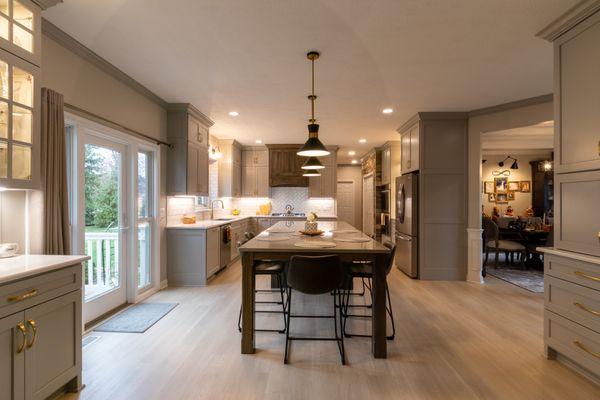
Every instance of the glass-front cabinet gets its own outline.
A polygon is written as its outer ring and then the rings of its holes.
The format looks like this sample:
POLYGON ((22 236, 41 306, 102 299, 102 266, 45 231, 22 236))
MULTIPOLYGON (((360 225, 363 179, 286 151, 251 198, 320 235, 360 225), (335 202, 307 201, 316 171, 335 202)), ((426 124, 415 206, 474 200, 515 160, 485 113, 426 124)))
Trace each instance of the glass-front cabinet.
POLYGON ((5 51, 0 48, 0 186, 12 188, 37 188, 39 181, 39 111, 39 93, 37 89, 38 68, 5 51))
POLYGON ((0 47, 40 67, 41 54, 40 50, 41 46, 41 21, 40 10, 38 6, 28 0, 0 0, 0 47))

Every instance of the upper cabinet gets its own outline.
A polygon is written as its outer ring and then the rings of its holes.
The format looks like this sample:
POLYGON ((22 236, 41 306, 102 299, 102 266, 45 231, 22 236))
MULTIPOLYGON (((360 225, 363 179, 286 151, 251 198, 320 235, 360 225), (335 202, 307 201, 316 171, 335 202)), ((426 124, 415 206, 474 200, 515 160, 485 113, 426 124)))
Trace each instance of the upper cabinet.
POLYGON ((600 13, 596 13, 558 38, 554 41, 555 57, 555 89, 554 93, 555 109, 555 172, 560 173, 596 169, 600 169, 600 111, 600 33, 600 13))
POLYGON ((38 188, 40 171, 40 148, 39 121, 40 97, 38 88, 39 68, 5 51, 0 48, 0 186, 9 188, 30 189, 38 188))
POLYGON ((246 147, 242 152, 242 168, 242 195, 245 197, 269 197, 269 155, 268 150, 264 147, 246 147))
POLYGON ((209 196, 209 181, 208 174, 209 170, 208 141, 209 129, 214 123, 189 103, 184 104, 170 104, 168 108, 168 139, 171 145, 168 153, 167 168, 167 186, 169 195, 184 195, 209 196))
POLYGON ((400 129, 399 132, 401 135, 401 173, 403 174, 419 170, 419 155, 420 147, 419 149, 420 135, 419 122, 418 122, 405 129, 400 129))
POLYGON ((395 178, 400 175, 400 163, 401 141, 388 141, 381 148, 381 180, 380 184, 385 185, 390 184, 394 184, 395 178))
POLYGON ((237 141, 229 139, 225 140, 219 140, 219 146, 222 156, 219 160, 218 180, 219 180, 218 188, 219 192, 219 197, 242 197, 242 170, 241 161, 242 147, 237 141))
POLYGON ((303 145, 299 144, 266 144, 269 151, 269 185, 272 187, 308 187, 308 178, 303 176, 303 171, 301 167, 307 158, 296 155, 296 151, 303 145))
POLYGON ((337 180, 337 155, 338 147, 328 146, 326 147, 331 153, 330 155, 318 158, 325 167, 326 168, 319 170, 322 176, 316 177, 309 177, 309 197, 336 198, 337 180))
POLYGON ((40 7, 28 0, 0 0, 0 47, 37 66, 40 66, 41 60, 41 12, 40 7))

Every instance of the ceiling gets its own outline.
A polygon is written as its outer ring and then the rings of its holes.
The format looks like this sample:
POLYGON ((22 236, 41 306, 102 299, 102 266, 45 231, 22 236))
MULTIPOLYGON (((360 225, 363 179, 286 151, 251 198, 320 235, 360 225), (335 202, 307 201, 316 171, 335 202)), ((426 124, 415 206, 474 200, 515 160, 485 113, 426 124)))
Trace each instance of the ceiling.
POLYGON ((484 154, 500 154, 509 149, 514 154, 527 154, 534 150, 544 150, 551 151, 554 146, 554 124, 552 120, 531 126, 499 131, 489 132, 481 134, 481 147, 484 154))
POLYGON ((304 143, 309 109, 310 65, 304 54, 310 49, 321 51, 321 57, 316 63, 316 115, 321 127, 320 137, 325 144, 342 146, 338 159, 345 163, 387 140, 398 140, 395 129, 418 111, 466 111, 550 93, 552 89, 552 45, 534 36, 537 32, 572 6, 578 0, 508 0, 496 1, 466 0, 389 0, 367 1, 328 0, 169 0, 66 0, 62 3, 45 11, 43 16, 168 102, 190 102, 216 122, 210 133, 221 138, 234 138, 245 144, 253 144, 257 138, 266 143, 304 143), (392 114, 382 115, 381 110, 387 106, 395 110, 392 114), (229 111, 239 111, 239 117, 229 117, 229 111), (355 150, 358 155, 349 158, 347 150, 355 150), (358 144, 359 138, 367 138, 366 144, 358 144))

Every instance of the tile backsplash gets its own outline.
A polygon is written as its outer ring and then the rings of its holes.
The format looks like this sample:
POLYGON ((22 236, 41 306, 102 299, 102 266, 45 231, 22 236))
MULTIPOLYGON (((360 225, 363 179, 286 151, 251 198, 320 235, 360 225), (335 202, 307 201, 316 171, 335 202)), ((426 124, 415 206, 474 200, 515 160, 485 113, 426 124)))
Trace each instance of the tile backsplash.
MULTIPOLYGON (((302 213, 315 212, 321 217, 332 216, 336 216, 335 205, 335 199, 331 198, 308 198, 308 188, 294 187, 286 187, 282 188, 270 188, 271 198, 221 198, 224 204, 224 210, 219 209, 215 209, 215 216, 228 215, 235 208, 239 209, 242 215, 255 215, 260 205, 268 201, 272 202, 272 213, 285 212, 285 205, 290 204, 293 208, 294 212, 302 213)), ((179 224, 182 216, 185 214, 191 214, 195 213, 198 219, 206 219, 210 218, 210 212, 205 209, 196 209, 196 197, 181 197, 169 197, 167 201, 167 225, 179 224)))

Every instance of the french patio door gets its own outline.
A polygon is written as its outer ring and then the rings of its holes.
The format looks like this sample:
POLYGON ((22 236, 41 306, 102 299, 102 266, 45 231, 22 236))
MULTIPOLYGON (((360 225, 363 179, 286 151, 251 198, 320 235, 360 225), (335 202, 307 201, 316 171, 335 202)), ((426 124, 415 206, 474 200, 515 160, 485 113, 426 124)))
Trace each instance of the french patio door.
POLYGON ((127 177, 127 146, 92 134, 78 135, 82 143, 78 147, 83 154, 79 158, 81 166, 79 179, 81 183, 78 195, 81 206, 79 210, 78 248, 92 258, 85 264, 84 275, 84 285, 85 301, 83 309, 85 322, 89 322, 127 302, 127 273, 129 225, 131 219, 128 214, 127 177))

